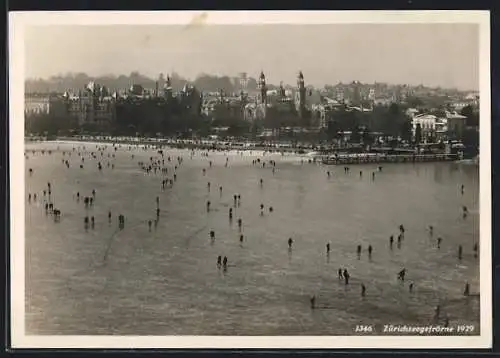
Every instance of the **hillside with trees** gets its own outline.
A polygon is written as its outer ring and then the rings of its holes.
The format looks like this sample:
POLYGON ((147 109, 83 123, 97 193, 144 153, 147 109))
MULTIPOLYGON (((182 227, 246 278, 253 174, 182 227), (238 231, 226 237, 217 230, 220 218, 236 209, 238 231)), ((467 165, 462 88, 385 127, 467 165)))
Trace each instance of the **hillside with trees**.
MULTIPOLYGON (((68 90, 77 91, 85 87, 89 82, 93 81, 108 88, 112 91, 126 89, 130 88, 132 84, 136 84, 141 85, 145 88, 155 89, 157 79, 150 78, 137 72, 132 72, 129 76, 124 75, 116 76, 111 75, 92 77, 84 73, 69 73, 65 75, 52 76, 47 79, 27 79, 25 82, 25 89, 26 93, 47 93, 51 92, 62 93, 68 90)), ((241 90, 240 80, 238 77, 220 76, 222 77, 206 74, 200 74, 193 82, 175 73, 169 74, 174 91, 179 91, 189 82, 201 91, 214 92, 222 90, 227 93, 235 93, 241 90)), ((253 78, 248 78, 246 88, 251 91, 257 90, 257 81, 253 78)))

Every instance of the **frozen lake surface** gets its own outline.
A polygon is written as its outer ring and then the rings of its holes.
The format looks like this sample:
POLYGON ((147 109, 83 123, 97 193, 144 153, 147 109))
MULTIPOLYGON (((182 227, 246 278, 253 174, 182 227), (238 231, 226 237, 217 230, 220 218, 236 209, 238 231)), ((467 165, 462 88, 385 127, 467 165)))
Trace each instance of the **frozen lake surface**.
POLYGON ((378 169, 374 164, 352 166, 348 175, 343 168, 303 162, 297 157, 254 153, 210 153, 207 159, 198 152, 191 158, 188 150, 164 150, 168 179, 173 177, 175 157, 182 156, 183 162, 176 171, 177 179, 173 186, 162 189, 163 174, 146 174, 137 163, 162 158, 154 149, 105 146, 102 157, 94 143, 31 143, 26 145, 26 334, 106 335, 351 335, 356 324, 432 324, 436 305, 441 305, 441 317, 448 316, 450 324, 474 324, 479 335, 479 259, 474 257, 473 246, 479 239, 478 170, 476 166, 453 163, 386 164, 373 181, 371 173, 378 169), (59 223, 45 213, 43 192, 50 181, 52 187, 51 201, 62 213, 59 223), (400 223, 407 229, 401 246, 389 247, 389 236, 398 237, 400 223), (75 195, 90 196, 94 188, 96 192, 95 203, 89 209, 75 195), (241 194, 241 205, 234 208, 233 223, 227 218, 235 194, 241 194), (351 277, 348 286, 337 277, 338 268, 347 268, 351 277), (158 226, 149 230, 147 222, 156 218, 156 196, 161 210, 158 226), (217 255, 227 256, 229 265, 226 271, 216 266, 217 255), (85 215, 95 216, 95 227, 84 228, 85 215), (242 218, 244 241, 240 243, 237 219, 242 218), (125 214, 125 228, 119 230, 116 216, 125 214), (463 297, 465 282, 470 282, 472 297, 463 297), (404 284, 396 277, 402 268, 408 269, 404 284), (53 149, 52 154, 31 153, 33 149, 53 149), (316 295, 317 309, 311 310, 309 299, 316 295), (462 219, 462 205, 469 207, 469 217, 462 219), (458 245, 463 245, 463 259, 457 260, 458 245), (257 157, 266 162, 266 166, 251 164, 257 157), (28 202, 28 193, 37 193, 37 200, 28 202), (287 239, 293 237, 293 249, 289 252, 287 239), (368 244, 373 246, 372 258, 367 257, 368 244), (361 257, 356 254, 357 244, 363 245, 361 257), (366 297, 361 297, 361 284, 366 285, 366 297), (274 174, 268 160, 277 161, 274 174), (437 248, 436 237, 442 237, 441 249, 437 248), (433 238, 429 234, 428 225, 434 226, 433 238), (325 254, 328 241, 331 245, 330 255, 325 254), (215 241, 210 241, 210 230, 215 232, 215 241), (78 152, 85 158, 83 170, 78 152), (265 205, 264 215, 260 214, 260 203, 265 205), (212 203, 210 212, 205 208, 208 200, 212 203), (95 151, 98 159, 91 158, 90 151, 95 151), (108 211, 112 211, 112 221, 108 223, 108 211), (100 172, 97 166, 99 160, 104 165, 100 172), (464 195, 459 191, 462 183, 465 187, 464 195), (71 162, 68 169, 62 159, 71 162), (415 290, 408 291, 412 281, 415 290))

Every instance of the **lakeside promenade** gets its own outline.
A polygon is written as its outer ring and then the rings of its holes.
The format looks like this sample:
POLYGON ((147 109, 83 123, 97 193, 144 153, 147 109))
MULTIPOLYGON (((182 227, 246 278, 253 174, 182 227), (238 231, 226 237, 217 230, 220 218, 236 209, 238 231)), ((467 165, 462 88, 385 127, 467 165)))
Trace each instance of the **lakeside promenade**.
POLYGON ((247 141, 211 140, 206 139, 198 140, 178 139, 156 138, 133 137, 89 136, 80 136, 76 137, 57 137, 50 139, 39 137, 26 137, 25 142, 55 142, 59 141, 66 142, 80 142, 103 143, 129 145, 147 145, 160 147, 166 146, 177 149, 218 150, 235 150, 246 151, 257 150, 273 152, 284 152, 298 154, 306 154, 314 151, 315 148, 311 145, 307 146, 298 146, 294 147, 290 144, 279 143, 275 144, 267 143, 262 144, 257 142, 247 141))
POLYGON ((219 140, 202 139, 198 140, 160 138, 130 137, 92 136, 76 136, 74 137, 57 137, 52 140, 45 138, 37 137, 25 138, 25 141, 46 141, 106 143, 110 144, 151 146, 159 148, 167 147, 177 149, 200 150, 233 151, 262 151, 271 153, 292 154, 306 157, 308 161, 319 162, 328 165, 346 165, 372 163, 402 163, 454 161, 463 159, 459 153, 435 153, 419 154, 407 149, 395 149, 390 152, 372 152, 350 153, 348 148, 330 148, 318 147, 311 145, 297 145, 293 147, 291 143, 255 142, 251 141, 219 140))
POLYGON ((354 154, 327 156, 322 157, 322 164, 331 164, 335 165, 340 164, 355 164, 378 163, 401 163, 430 162, 453 161, 462 159, 458 154, 396 154, 392 155, 388 154, 380 154, 365 153, 361 154, 354 154))

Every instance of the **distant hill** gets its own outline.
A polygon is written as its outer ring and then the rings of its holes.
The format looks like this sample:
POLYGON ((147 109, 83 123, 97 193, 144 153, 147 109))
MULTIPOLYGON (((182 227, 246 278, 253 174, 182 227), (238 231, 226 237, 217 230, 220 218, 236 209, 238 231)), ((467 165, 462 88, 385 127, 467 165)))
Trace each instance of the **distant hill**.
MULTIPOLYGON (((146 88, 154 89, 156 84, 157 79, 150 78, 137 72, 132 72, 129 76, 124 75, 116 76, 110 75, 93 77, 83 73, 61 75, 57 76, 53 76, 47 79, 27 79, 25 82, 25 93, 43 92, 41 93, 52 92, 77 91, 84 88, 91 80, 112 90, 122 90, 130 88, 132 84, 139 84, 146 88)), ((175 73, 170 75, 172 86, 175 90, 181 90, 187 82, 191 83, 197 88, 202 91, 215 92, 221 89, 228 93, 237 93, 242 89, 239 78, 224 76, 221 77, 204 74, 200 75, 192 82, 175 73)), ((248 78, 246 89, 249 91, 253 91, 257 89, 257 81, 253 78, 248 78)))

